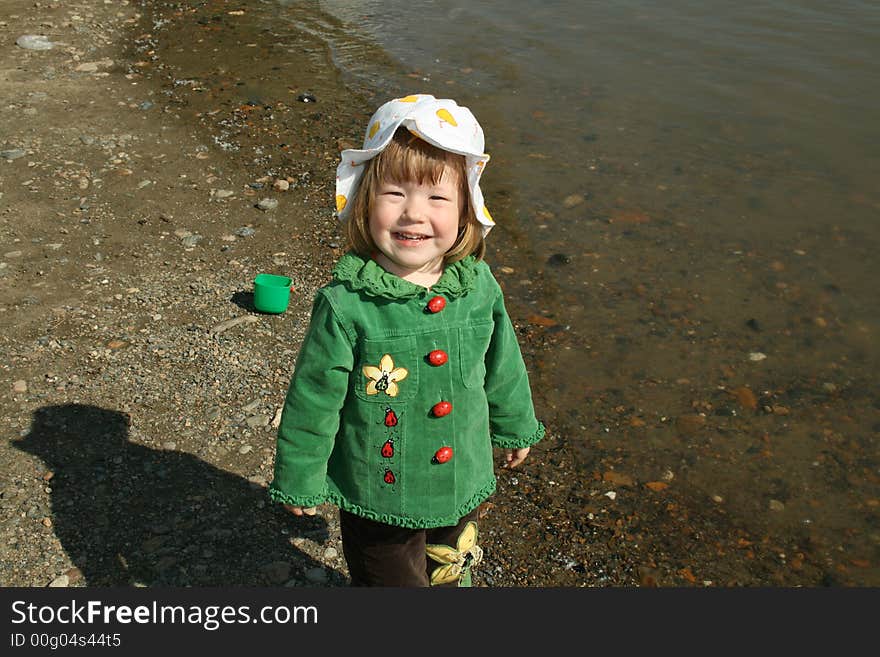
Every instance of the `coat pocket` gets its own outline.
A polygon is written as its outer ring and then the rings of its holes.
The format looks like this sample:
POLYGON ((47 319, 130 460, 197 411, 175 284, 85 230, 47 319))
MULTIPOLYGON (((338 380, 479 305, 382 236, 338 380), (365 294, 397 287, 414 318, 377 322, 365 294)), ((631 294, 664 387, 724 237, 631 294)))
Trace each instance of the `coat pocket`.
POLYGON ((414 397, 418 389, 418 365, 415 338, 411 336, 371 340, 366 339, 361 342, 358 352, 358 361, 354 379, 354 393, 360 400, 386 404, 394 400, 405 401, 414 397))
POLYGON ((492 322, 459 328, 459 359, 462 381, 465 388, 476 388, 484 385, 486 373, 486 366, 485 359, 494 330, 494 323, 492 322))

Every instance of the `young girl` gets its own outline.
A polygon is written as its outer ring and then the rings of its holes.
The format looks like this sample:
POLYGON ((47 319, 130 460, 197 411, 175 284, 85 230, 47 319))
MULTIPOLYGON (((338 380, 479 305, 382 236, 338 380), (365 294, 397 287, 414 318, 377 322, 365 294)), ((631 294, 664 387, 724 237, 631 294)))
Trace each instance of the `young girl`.
POLYGON ((526 370, 500 288, 483 259, 484 237, 494 223, 484 204, 478 181, 489 158, 484 152, 483 131, 467 107, 428 95, 415 95, 390 101, 379 108, 368 123, 363 150, 344 150, 337 171, 336 199, 339 217, 345 224, 351 250, 336 263, 332 281, 315 295, 309 328, 299 353, 279 427, 274 477, 269 494, 296 515, 315 514, 314 506, 329 500, 340 508, 343 549, 354 586, 469 585, 471 568, 483 555, 477 543, 477 506, 495 491, 492 446, 506 448, 506 467, 516 467, 545 432, 535 415, 526 370))

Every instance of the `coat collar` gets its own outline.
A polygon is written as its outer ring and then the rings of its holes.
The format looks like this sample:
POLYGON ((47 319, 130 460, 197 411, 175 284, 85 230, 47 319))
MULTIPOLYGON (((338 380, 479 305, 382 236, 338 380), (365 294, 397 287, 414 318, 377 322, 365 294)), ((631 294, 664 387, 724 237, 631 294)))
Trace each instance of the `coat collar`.
MULTIPOLYGON (((417 297, 425 293, 425 288, 405 280, 386 271, 372 259, 365 258, 353 252, 349 252, 342 256, 333 270, 334 279, 340 281, 352 290, 361 291, 370 296, 398 299, 405 299, 417 297)), ((478 261, 471 255, 461 260, 446 266, 441 278, 430 289, 430 293, 441 293, 451 298, 462 296, 474 288, 477 272, 478 261)))

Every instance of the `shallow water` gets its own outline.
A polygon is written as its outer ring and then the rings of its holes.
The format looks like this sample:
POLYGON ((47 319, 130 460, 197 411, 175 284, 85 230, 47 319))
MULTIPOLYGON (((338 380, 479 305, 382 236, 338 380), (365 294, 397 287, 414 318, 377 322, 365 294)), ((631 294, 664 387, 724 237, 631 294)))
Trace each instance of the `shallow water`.
MULTIPOLYGON (((880 454, 877 443, 880 409, 876 383, 878 312, 876 298, 879 195, 875 183, 880 155, 877 57, 880 7, 849 2, 843 12, 819 3, 765 2, 728 3, 543 3, 363 2, 264 0, 234 24, 266 52, 300 52, 285 30, 288 26, 318 37, 334 58, 326 85, 340 79, 373 107, 389 98, 419 91, 453 97, 472 108, 483 125, 492 160, 482 181, 488 204, 499 224, 489 236, 490 260, 506 292, 531 372, 537 410, 553 434, 540 453, 546 467, 528 473, 532 494, 548 506, 548 516, 577 528, 565 540, 579 542, 610 516, 625 524, 649 508, 660 509, 638 536, 683 558, 696 538, 735 564, 725 570, 704 554, 703 569, 723 571, 727 582, 880 585, 880 454), (659 536, 695 524, 711 535, 659 536)), ((223 60, 224 77, 242 79, 241 98, 284 80, 254 82, 249 64, 223 60)), ((579 571, 548 574, 558 584, 579 571)), ((360 140, 361 123, 343 138, 360 140)))

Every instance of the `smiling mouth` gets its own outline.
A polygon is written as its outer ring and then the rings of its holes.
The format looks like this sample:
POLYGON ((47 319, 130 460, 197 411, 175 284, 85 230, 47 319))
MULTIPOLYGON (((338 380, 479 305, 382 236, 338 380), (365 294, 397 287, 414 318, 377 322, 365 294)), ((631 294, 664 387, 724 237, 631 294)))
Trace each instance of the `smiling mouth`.
POLYGON ((396 232, 392 234, 396 240, 407 241, 420 241, 429 239, 429 236, 419 234, 415 234, 400 232, 396 232))

